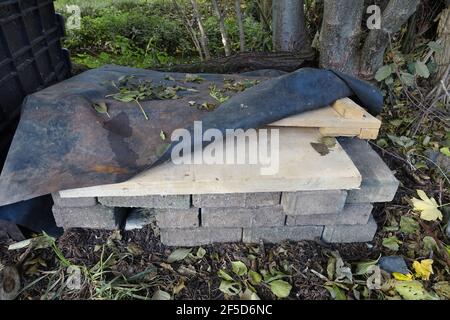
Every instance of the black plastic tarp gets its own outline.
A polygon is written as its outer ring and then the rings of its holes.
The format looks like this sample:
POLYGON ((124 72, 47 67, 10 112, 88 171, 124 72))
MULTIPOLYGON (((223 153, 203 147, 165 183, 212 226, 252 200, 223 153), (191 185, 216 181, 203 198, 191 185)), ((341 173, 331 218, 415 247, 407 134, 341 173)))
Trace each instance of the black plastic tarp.
POLYGON ((201 120, 203 129, 216 128, 220 130, 257 128, 289 116, 326 106, 343 97, 353 97, 372 114, 378 114, 382 106, 382 97, 378 89, 369 84, 338 72, 307 68, 277 77, 272 76, 201 74, 199 78, 184 74, 160 72, 116 66, 105 66, 81 74, 27 97, 23 105, 20 121, 0 177, 0 205, 6 205, 66 189, 121 182, 152 166, 168 159, 170 150, 170 133, 177 128, 191 128, 194 121, 201 120), (106 96, 117 92, 117 80, 130 75, 137 81, 150 80, 154 86, 175 88, 178 99, 149 100, 140 102, 149 118, 147 121, 135 102, 122 102, 106 96), (231 89, 222 91, 230 98, 211 112, 200 107, 203 103, 218 104, 211 91, 249 84, 254 85, 240 93, 231 89), (93 103, 105 102, 108 108, 108 115, 95 111, 93 103))

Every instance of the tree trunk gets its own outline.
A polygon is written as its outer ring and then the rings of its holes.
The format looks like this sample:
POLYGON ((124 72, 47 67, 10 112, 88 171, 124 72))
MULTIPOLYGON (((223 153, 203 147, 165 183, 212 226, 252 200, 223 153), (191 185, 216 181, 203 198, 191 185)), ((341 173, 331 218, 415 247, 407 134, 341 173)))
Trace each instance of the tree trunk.
POLYGON ((391 0, 383 12, 381 19, 381 29, 377 30, 378 29, 371 30, 364 44, 361 55, 361 64, 359 74, 360 77, 367 80, 371 80, 378 69, 383 65, 384 55, 389 43, 389 35, 398 32, 416 10, 420 0, 391 0))
POLYGON ((276 0, 273 4, 273 42, 274 50, 279 51, 287 51, 292 52, 307 51, 311 49, 305 24, 304 5, 304 0, 276 0))
POLYGON ((238 73, 248 71, 267 69, 273 69, 291 72, 303 67, 312 65, 314 54, 279 52, 247 52, 217 59, 213 59, 202 63, 184 64, 183 65, 167 66, 160 68, 157 70, 168 72, 207 73, 238 73))
POLYGON ((240 52, 244 52, 246 51, 245 44, 245 34, 244 29, 243 18, 241 8, 241 1, 239 0, 235 0, 235 5, 236 15, 238 23, 240 39, 240 52))
POLYGON ((203 52, 201 46, 194 29, 193 29, 192 25, 189 21, 189 18, 188 18, 183 10, 178 4, 176 0, 172 0, 173 3, 176 10, 181 17, 183 21, 183 23, 190 36, 199 55, 201 62, 202 60, 203 62, 204 58, 203 52))
POLYGON ((320 67, 332 69, 353 75, 357 75, 359 67, 359 47, 361 35, 361 25, 364 7, 364 1, 358 0, 343 0, 339 1, 331 0, 324 0, 324 10, 323 21, 320 36, 320 67))
POLYGON ((209 52, 208 43, 209 42, 203 26, 200 13, 198 7, 197 1, 195 0, 191 0, 191 2, 193 9, 194 15, 197 21, 200 33, 200 41, 205 57, 207 60, 211 57, 209 52))
POLYGON ((256 3, 258 10, 260 23, 261 21, 264 27, 264 28, 267 32, 271 32, 271 28, 270 19, 272 11, 272 0, 257 0, 256 3))
POLYGON ((440 81, 444 74, 450 63, 450 5, 442 11, 440 18, 438 30, 438 40, 443 48, 443 51, 435 54, 435 59, 438 66, 437 76, 437 80, 440 81))
POLYGON ((217 1, 218 0, 212 0, 213 7, 217 17, 219 21, 219 27, 225 52, 226 57, 231 55, 231 50, 230 48, 228 35, 225 26, 224 20, 224 16, 221 10, 217 1))

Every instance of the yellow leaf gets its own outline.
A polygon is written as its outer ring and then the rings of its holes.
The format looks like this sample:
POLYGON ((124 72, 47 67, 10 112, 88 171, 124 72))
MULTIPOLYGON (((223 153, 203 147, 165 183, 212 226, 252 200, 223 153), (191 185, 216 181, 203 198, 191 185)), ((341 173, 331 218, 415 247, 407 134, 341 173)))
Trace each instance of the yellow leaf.
POLYGON ((409 274, 404 274, 396 272, 393 272, 392 274, 395 279, 401 281, 412 281, 413 279, 413 275, 408 273, 409 274))
POLYGON ((420 278, 423 280, 429 280, 431 274, 433 274, 432 263, 433 265, 433 260, 431 259, 425 259, 420 262, 416 261, 413 262, 413 267, 416 273, 416 277, 420 278))
POLYGON ((425 193, 425 192, 421 190, 417 190, 417 193, 420 199, 414 198, 411 199, 415 211, 419 211, 421 220, 430 221, 442 220, 443 216, 435 199, 433 198, 430 199, 425 193))

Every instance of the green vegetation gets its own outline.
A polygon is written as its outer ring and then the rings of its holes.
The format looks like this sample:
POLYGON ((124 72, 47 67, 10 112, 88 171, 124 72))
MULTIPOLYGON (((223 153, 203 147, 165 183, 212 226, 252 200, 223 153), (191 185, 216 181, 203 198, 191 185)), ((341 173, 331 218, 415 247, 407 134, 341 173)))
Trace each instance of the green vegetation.
MULTIPOLYGON (((198 54, 195 47, 179 13, 175 10, 172 1, 156 0, 107 0, 97 1, 75 0, 59 0, 55 2, 57 11, 68 18, 66 5, 79 5, 81 10, 81 30, 68 30, 65 45, 71 52, 73 61, 78 64, 93 68, 106 64, 115 64, 141 68, 149 68, 158 66, 198 60, 198 54)), ((259 51, 270 48, 271 36, 263 30, 263 26, 249 13, 244 19, 244 27, 246 35, 246 46, 249 51, 259 51)), ((218 19, 211 12, 211 8, 206 3, 201 6, 205 30, 209 39, 209 49, 213 56, 221 55, 223 50, 220 33, 218 29, 218 19)), ((225 21, 233 52, 239 50, 239 31, 235 16, 231 12, 225 21)), ((178 1, 186 15, 190 16, 191 7, 186 3, 178 1)))

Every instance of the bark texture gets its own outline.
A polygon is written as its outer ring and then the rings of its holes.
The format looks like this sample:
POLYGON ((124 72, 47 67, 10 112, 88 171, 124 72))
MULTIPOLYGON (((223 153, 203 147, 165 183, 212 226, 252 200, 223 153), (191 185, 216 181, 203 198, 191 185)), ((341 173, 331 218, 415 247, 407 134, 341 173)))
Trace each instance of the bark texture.
POLYGON ((279 51, 297 52, 310 50, 310 42, 308 38, 308 35, 305 24, 304 5, 304 0, 278 0, 273 2, 273 23, 272 27, 273 33, 273 42, 274 50, 279 51))
POLYGON ((440 20, 438 30, 438 40, 443 48, 442 52, 435 53, 435 60, 438 65, 437 80, 440 80, 443 76, 450 63, 450 6, 446 6, 448 7, 441 12, 440 20))
POLYGON ((198 8, 198 4, 196 0, 191 0, 191 3, 193 8, 194 16, 197 21, 198 26, 200 33, 200 43, 202 47, 204 54, 206 60, 210 59, 211 55, 210 57, 209 46, 208 48, 209 43, 208 38, 204 29, 200 13, 198 8))
POLYGON ((324 0, 324 13, 322 27, 320 35, 320 67, 333 69, 353 75, 358 75, 359 57, 359 48, 361 36, 361 26, 364 8, 364 1, 358 0, 342 0, 338 1, 332 0, 324 0))
POLYGON ((240 52, 244 52, 246 51, 245 44, 245 34, 244 30, 243 17, 241 9, 241 0, 235 0, 235 7, 236 15, 238 23, 240 39, 240 52))

